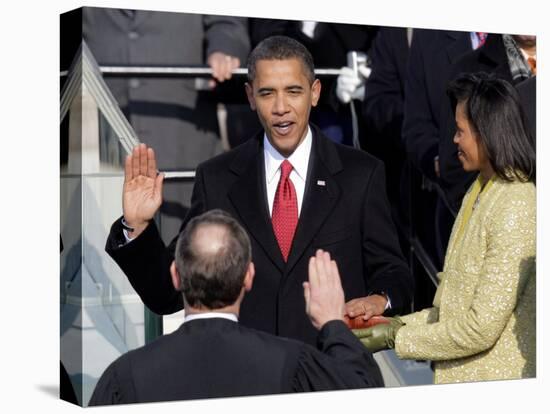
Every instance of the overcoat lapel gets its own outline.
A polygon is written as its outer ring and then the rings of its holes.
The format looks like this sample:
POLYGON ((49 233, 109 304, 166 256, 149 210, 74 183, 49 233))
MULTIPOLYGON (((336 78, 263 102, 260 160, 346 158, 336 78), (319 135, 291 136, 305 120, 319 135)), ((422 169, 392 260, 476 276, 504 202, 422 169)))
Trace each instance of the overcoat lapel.
POLYGON ((508 62, 506 51, 501 34, 489 34, 484 47, 480 51, 480 61, 489 67, 485 70, 494 73, 511 83, 514 83, 508 62))
POLYGON ((298 224, 287 263, 285 264, 272 228, 267 202, 267 198, 265 186, 263 150, 260 144, 263 134, 256 137, 247 143, 247 148, 232 162, 230 169, 240 177, 229 191, 229 197, 250 235, 256 239, 258 243, 283 274, 288 275, 302 256, 326 219, 331 213, 339 198, 341 190, 333 175, 342 170, 342 164, 333 143, 323 136, 316 126, 312 126, 313 141, 305 192, 298 224))
POLYGON ((312 152, 310 158, 306 189, 299 218, 298 224, 289 256, 285 273, 287 276, 302 256, 308 247, 326 219, 332 212, 339 198, 341 190, 333 175, 342 170, 342 165, 333 143, 323 136, 317 127, 312 126, 313 139, 312 152))
POLYGON ((229 191, 229 197, 248 232, 258 243, 277 267, 283 272, 285 264, 273 231, 267 205, 267 198, 265 186, 265 173, 262 147, 259 142, 263 138, 263 133, 244 144, 248 147, 234 160, 230 167, 233 172, 239 175, 238 179, 229 191))
POLYGON ((463 33, 459 32, 453 33, 449 31, 448 36, 454 40, 449 45, 446 50, 448 58, 450 63, 453 64, 464 54, 471 51, 471 43, 469 39, 463 33))

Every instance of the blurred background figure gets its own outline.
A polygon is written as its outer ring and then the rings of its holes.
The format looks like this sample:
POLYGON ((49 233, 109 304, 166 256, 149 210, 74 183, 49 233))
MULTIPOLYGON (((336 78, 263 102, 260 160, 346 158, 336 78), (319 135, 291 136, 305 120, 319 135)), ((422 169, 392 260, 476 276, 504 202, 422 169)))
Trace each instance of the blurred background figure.
POLYGON ((454 219, 445 200, 433 190, 431 183, 439 183, 439 152, 440 138, 446 130, 444 124, 451 109, 445 95, 445 89, 452 72, 453 65, 465 54, 482 45, 486 38, 486 33, 416 29, 414 33, 408 65, 405 95, 405 109, 402 136, 410 162, 422 175, 416 182, 412 191, 423 212, 417 218, 417 228, 424 230, 420 236, 430 254, 434 258, 437 269, 441 269, 448 238, 454 219))
POLYGON ((369 55, 371 71, 364 88, 364 98, 362 106, 362 116, 364 121, 365 133, 361 135, 361 147, 371 154, 384 161, 386 173, 386 187, 392 210, 392 216, 399 230, 400 243, 405 255, 408 250, 408 234, 409 220, 407 208, 408 202, 406 186, 408 180, 403 176, 406 159, 406 155, 401 136, 404 108, 404 94, 406 74, 406 66, 413 33, 412 29, 387 27, 381 27, 378 31, 369 55))
MULTIPOLYGON (((465 55, 453 66, 450 78, 453 79, 463 73, 485 72, 494 74, 498 78, 503 79, 516 86, 536 75, 536 37, 524 35, 496 34, 489 34, 484 44, 478 49, 465 55)), ((440 179, 441 185, 452 209, 456 212, 459 208, 466 191, 475 178, 475 174, 466 172, 462 169, 453 140, 455 131, 454 124, 454 115, 451 110, 448 110, 439 150, 439 155, 441 175, 440 179)), ((531 99, 525 99, 525 105, 535 105, 534 88, 531 99)))
MULTIPOLYGON (((166 171, 193 169, 201 162, 223 151, 218 122, 216 94, 212 91, 218 84, 231 78, 231 70, 243 66, 250 48, 246 18, 137 10, 128 10, 86 7, 82 9, 83 37, 99 64, 105 66, 210 66, 213 71, 213 78, 209 81, 200 78, 162 77, 105 77, 107 84, 141 141, 155 148, 159 169, 166 171)), ((165 202, 160 213, 161 231, 164 241, 170 241, 178 231, 181 220, 190 201, 191 184, 176 182, 166 182, 165 191, 165 202)))

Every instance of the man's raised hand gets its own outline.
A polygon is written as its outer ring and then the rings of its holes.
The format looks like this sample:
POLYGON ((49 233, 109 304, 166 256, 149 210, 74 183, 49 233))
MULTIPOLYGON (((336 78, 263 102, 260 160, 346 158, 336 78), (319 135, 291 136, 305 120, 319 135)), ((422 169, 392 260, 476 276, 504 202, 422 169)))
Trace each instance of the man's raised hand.
POLYGON ((330 253, 318 250, 315 256, 310 258, 309 265, 309 281, 303 283, 306 306, 306 312, 315 328, 319 330, 326 323, 332 320, 344 320, 345 306, 345 299, 336 262, 330 258, 330 253))
POLYGON ((143 143, 133 148, 132 154, 128 155, 125 161, 125 176, 123 190, 123 210, 124 218, 127 224, 135 230, 128 234, 133 239, 143 232, 154 215, 159 208, 162 202, 162 190, 164 175, 158 173, 154 151, 143 143))

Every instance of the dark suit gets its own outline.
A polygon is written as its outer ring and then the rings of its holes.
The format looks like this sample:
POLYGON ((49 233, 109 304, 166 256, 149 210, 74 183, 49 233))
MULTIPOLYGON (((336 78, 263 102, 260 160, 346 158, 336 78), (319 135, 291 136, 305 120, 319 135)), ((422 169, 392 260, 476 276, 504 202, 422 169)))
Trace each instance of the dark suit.
MULTIPOLYGON (((102 65, 189 66, 204 66, 206 57, 217 50, 238 57, 243 64, 251 47, 247 33, 247 20, 243 18, 182 13, 85 7, 83 11, 82 29, 84 38, 97 61, 102 65)), ((220 153, 222 149, 219 138, 216 104, 208 92, 197 89, 194 78, 156 77, 105 77, 108 86, 142 142, 154 147, 159 167, 164 170, 194 168, 202 161, 220 153)))
POLYGON ((441 118, 447 116, 449 103, 445 93, 452 66, 461 56, 472 50, 469 32, 427 30, 419 29, 414 31, 409 60, 405 92, 405 109, 403 129, 403 139, 410 158, 414 165, 432 180, 436 180, 434 165, 434 159, 437 154, 441 132, 441 118))
POLYGON ((534 140, 536 141, 536 76, 533 77, 521 82, 517 85, 517 89, 520 96, 521 102, 526 115, 529 131, 534 140))
POLYGON ((383 386, 383 381, 378 367, 371 354, 341 321, 330 321, 319 332, 318 342, 320 351, 300 342, 270 335, 222 318, 190 320, 173 333, 159 338, 147 346, 128 352, 109 366, 100 379, 90 401, 90 405, 113 404, 254 395, 383 386))
MULTIPOLYGON (((461 56, 472 50, 470 32, 447 31, 420 29, 415 29, 410 50, 405 87, 404 117, 402 135, 409 159, 416 168, 433 181, 438 181, 435 171, 434 159, 438 155, 440 137, 442 133, 442 121, 447 115, 450 105, 445 92, 452 66, 461 56)), ((421 206, 422 226, 419 230, 423 244, 435 259, 435 264, 439 269, 442 265, 448 238, 447 234, 450 230, 454 221, 452 214, 446 210, 445 203, 432 193, 422 191, 419 187, 410 189, 421 206), (432 219, 434 209, 436 218, 432 219), (429 211, 427 217, 422 213, 429 211)))
POLYGON ((386 169, 387 185, 387 190, 392 209, 393 217, 402 232, 402 244, 404 252, 407 245, 406 237, 408 221, 407 217, 406 189, 401 187, 403 183, 402 176, 406 160, 406 153, 401 137, 403 118, 404 93, 406 72, 409 47, 406 28, 381 27, 376 36, 370 53, 372 71, 366 82, 365 93, 365 98, 363 102, 363 118, 365 122, 366 132, 363 136, 362 148, 384 161, 386 169))
MULTIPOLYGON (((132 66, 204 66, 206 57, 217 51, 238 57, 243 65, 250 49, 250 44, 247 32, 247 19, 235 17, 140 10, 126 10, 106 8, 84 7, 82 14, 82 34, 99 65, 132 66)), ((193 169, 201 162, 221 153, 223 149, 219 135, 216 108, 216 96, 210 91, 201 90, 193 77, 108 77, 104 80, 141 141, 154 148, 159 168, 163 171, 193 169)), ((164 188, 164 203, 160 210, 162 236, 167 244, 177 233, 189 203, 192 186, 182 182, 166 181, 164 188)), ((105 142, 115 144, 100 146, 113 154, 118 154, 122 161, 124 157, 119 148, 118 139, 112 137, 105 142)), ((100 124, 102 134, 112 133, 110 128, 100 124)))
MULTIPOLYGON (((308 261, 318 248, 326 249, 338 264, 346 300, 364 296, 371 292, 383 291, 391 298, 392 314, 407 310, 413 290, 413 282, 400 250, 385 191, 383 164, 364 152, 333 143, 312 126, 313 139, 305 190, 300 217, 287 263, 284 262, 273 231, 269 214, 265 185, 263 151, 263 133, 231 151, 203 163, 197 169, 191 209, 183 225, 191 218, 211 209, 219 208, 228 212, 240 221, 250 235, 256 272, 254 287, 242 303, 240 320, 244 325, 271 333, 298 339, 314 344, 316 333, 304 312, 305 306, 302 284, 308 277, 308 261)), ((182 308, 182 296, 172 288, 169 270, 176 240, 166 250, 153 223, 134 241, 121 247, 124 242, 120 220, 113 225, 106 249, 123 270, 146 305, 157 313, 171 313, 182 308)))
MULTIPOLYGON (((450 106, 446 104, 439 149, 439 156, 441 175, 440 179, 441 185, 446 194, 449 203, 456 213, 459 209, 464 195, 476 176, 478 172, 465 172, 457 156, 457 147, 453 140, 455 132, 455 115, 450 106)), ((501 34, 489 34, 485 43, 482 47, 465 55, 453 65, 449 79, 454 79, 463 73, 487 72, 493 74, 499 78, 514 84, 501 34)))
POLYGON ((372 61, 371 65, 372 71, 366 82, 365 97, 363 104, 363 113, 369 133, 380 139, 388 141, 386 145, 401 149, 402 145, 401 138, 401 131, 402 127, 405 83, 409 48, 406 28, 381 27, 376 35, 370 55, 372 61))

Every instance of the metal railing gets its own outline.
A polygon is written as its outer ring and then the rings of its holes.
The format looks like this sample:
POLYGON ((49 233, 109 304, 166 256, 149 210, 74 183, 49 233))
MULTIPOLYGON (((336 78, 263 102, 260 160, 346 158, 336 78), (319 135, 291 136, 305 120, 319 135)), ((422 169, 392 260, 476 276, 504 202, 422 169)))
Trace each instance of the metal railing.
MULTIPOLYGON (((211 68, 207 67, 185 66, 136 66, 99 66, 100 72, 105 75, 110 76, 126 77, 139 76, 156 76, 195 77, 207 77, 212 76, 213 72, 211 68)), ((321 76, 338 76, 341 69, 327 68, 317 68, 314 75, 321 76)), ((237 68, 232 71, 233 76, 246 76, 248 72, 246 68, 237 68)), ((68 70, 60 71, 60 78, 68 75, 68 70)))
MULTIPOLYGON (((149 76, 154 77, 185 77, 206 78, 211 76, 213 72, 211 68, 207 67, 185 66, 136 66, 98 66, 101 74, 108 77, 133 77, 140 76, 145 77, 149 76)), ((436 287, 438 283, 437 274, 437 267, 434 259, 430 256, 422 242, 419 238, 415 236, 416 232, 413 230, 408 238, 410 246, 410 252, 419 262, 428 276, 436 287)), ((435 191, 452 214, 456 217, 456 213, 450 206, 441 187, 436 183, 423 176, 422 179, 427 183, 428 191, 435 191)), ((165 171, 165 179, 182 179, 186 181, 190 181, 194 180, 195 174, 195 170, 186 170, 182 171, 165 171)), ((329 68, 317 68, 315 71, 316 76, 320 76, 333 77, 339 75, 341 69, 329 68)), ((232 71, 233 75, 237 77, 247 76, 247 68, 237 68, 232 71)), ((68 71, 62 71, 59 76, 66 76, 68 71)), ((409 210, 415 207, 412 205, 408 205, 409 210)), ((412 228, 415 223, 411 223, 412 228)))

